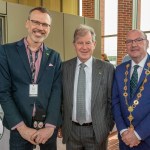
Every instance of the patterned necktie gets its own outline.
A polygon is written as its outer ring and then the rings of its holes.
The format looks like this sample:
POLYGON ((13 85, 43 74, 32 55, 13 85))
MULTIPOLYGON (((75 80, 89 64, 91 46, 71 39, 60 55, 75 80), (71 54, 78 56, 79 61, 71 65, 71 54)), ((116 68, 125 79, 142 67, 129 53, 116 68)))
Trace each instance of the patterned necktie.
POLYGON ((77 99, 76 112, 77 110, 76 114, 76 118, 79 123, 79 124, 83 125, 81 124, 85 123, 86 119, 85 106, 85 99, 86 83, 86 76, 84 68, 87 66, 83 63, 81 63, 80 66, 79 74, 78 78, 77 93, 77 99))
POLYGON ((35 81, 35 77, 36 69, 35 64, 38 58, 38 54, 39 50, 38 49, 35 53, 35 60, 33 60, 32 52, 29 48, 30 56, 29 54, 30 58, 29 56, 30 60, 30 64, 32 75, 32 83, 33 83, 37 82, 35 81))
POLYGON ((135 90, 137 86, 138 80, 138 74, 137 70, 139 66, 140 65, 136 65, 135 64, 134 69, 130 82, 130 97, 132 98, 134 94, 135 90))

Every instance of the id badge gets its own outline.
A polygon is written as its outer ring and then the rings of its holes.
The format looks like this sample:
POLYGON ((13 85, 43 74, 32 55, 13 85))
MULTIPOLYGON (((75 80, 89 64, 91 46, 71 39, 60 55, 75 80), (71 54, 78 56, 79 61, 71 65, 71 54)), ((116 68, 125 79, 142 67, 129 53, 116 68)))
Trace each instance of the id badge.
POLYGON ((37 97, 38 95, 38 84, 30 84, 29 87, 29 96, 32 97, 37 97))

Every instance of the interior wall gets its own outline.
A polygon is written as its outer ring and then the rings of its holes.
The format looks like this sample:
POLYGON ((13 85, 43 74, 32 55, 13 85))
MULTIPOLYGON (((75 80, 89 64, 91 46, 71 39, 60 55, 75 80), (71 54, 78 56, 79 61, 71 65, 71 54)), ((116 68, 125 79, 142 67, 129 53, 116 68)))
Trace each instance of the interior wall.
POLYGON ((27 32, 25 27, 25 23, 27 19, 29 10, 32 8, 33 7, 31 7, 24 5, 12 3, 9 3, 8 1, 7 6, 7 39, 6 41, 10 43, 11 42, 17 41, 21 39, 27 35, 27 32))
POLYGON ((78 10, 79 6, 78 8, 79 2, 78 0, 63 0, 62 5, 62 12, 65 13, 69 14, 78 15, 79 13, 79 8, 78 10))
POLYGON ((72 58, 76 56, 76 55, 73 45, 73 35, 76 27, 80 24, 84 24, 84 17, 81 17, 68 14, 64 14, 64 35, 63 33, 64 37, 64 50, 65 60, 71 59, 72 58))
POLYGON ((98 20, 97 20, 90 18, 85 17, 84 23, 94 28, 96 35, 96 47, 94 51, 94 55, 95 57, 100 59, 101 55, 101 27, 100 29, 101 25, 101 22, 98 20))
MULTIPOLYGON (((101 39, 100 26, 100 22, 101 21, 90 18, 86 18, 74 15, 63 13, 52 11, 50 11, 50 12, 52 16, 52 23, 50 35, 48 37, 45 41, 45 44, 49 47, 54 49, 59 52, 63 61, 66 60, 70 59, 76 56, 72 42, 73 40, 73 36, 75 28, 80 24, 86 24, 91 26, 95 29, 96 33, 96 37, 97 43, 96 48, 94 54, 97 58, 100 58, 100 43, 101 39)), ((28 16, 29 11, 32 7, 24 5, 7 2, 7 24, 6 22, 7 28, 7 42, 14 42, 19 40, 27 35, 27 32, 25 27, 25 23, 28 16)))
POLYGON ((21 4, 35 7, 36 6, 41 6, 45 7, 50 10, 55 11, 66 13, 72 14, 74 15, 78 15, 79 13, 78 4, 79 6, 79 1, 77 0, 6 0, 4 1, 11 2, 21 4))
POLYGON ((52 11, 62 12, 61 5, 61 0, 43 0, 42 2, 42 6, 47 8, 52 11))
POLYGON ((44 43, 49 47, 54 49, 60 53, 62 61, 63 59, 64 61, 64 48, 63 44, 64 46, 63 41, 63 13, 56 12, 52 11, 50 11, 52 18, 51 30, 49 35, 45 41, 44 43))

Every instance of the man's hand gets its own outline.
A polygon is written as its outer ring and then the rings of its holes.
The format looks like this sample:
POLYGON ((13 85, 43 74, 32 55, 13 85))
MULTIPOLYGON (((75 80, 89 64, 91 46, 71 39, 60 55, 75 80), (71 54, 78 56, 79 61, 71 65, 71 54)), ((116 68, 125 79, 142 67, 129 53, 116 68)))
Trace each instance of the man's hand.
POLYGON ((133 129, 130 129, 129 127, 129 129, 124 132, 123 131, 122 138, 123 142, 130 147, 136 146, 140 143, 140 139, 139 141, 135 134, 133 129))
POLYGON ((22 137, 23 138, 31 143, 35 145, 38 144, 33 140, 31 140, 31 136, 37 132, 37 130, 27 127, 24 123, 23 125, 22 125, 18 127, 17 128, 18 131, 22 137))
POLYGON ((62 138, 62 129, 61 126, 58 130, 57 138, 58 136, 58 138, 62 138))
POLYGON ((46 127, 41 129, 40 129, 35 133, 31 136, 31 141, 35 141, 36 144, 45 144, 49 138, 53 135, 54 132, 54 128, 50 127, 46 127))

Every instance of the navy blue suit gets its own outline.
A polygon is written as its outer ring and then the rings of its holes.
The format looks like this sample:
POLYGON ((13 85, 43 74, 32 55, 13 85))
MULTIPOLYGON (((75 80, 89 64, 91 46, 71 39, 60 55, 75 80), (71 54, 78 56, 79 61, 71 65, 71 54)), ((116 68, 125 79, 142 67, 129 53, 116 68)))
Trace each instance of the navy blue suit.
POLYGON ((46 112, 46 116, 45 123, 48 123, 57 126, 61 123, 60 113, 61 95, 61 62, 59 54, 53 50, 45 46, 43 47, 43 51, 40 68, 39 73, 37 78, 38 90, 38 98, 29 97, 29 85, 31 82, 32 75, 28 58, 23 40, 21 41, 0 46, 0 103, 4 111, 4 125, 9 129, 15 126, 22 121, 29 127, 33 126, 32 125, 32 115, 34 103, 38 106, 43 108, 46 112))
MULTIPOLYGON (((143 70, 141 75, 135 92, 133 98, 130 98, 130 75, 131 65, 131 61, 126 62, 121 64, 122 65, 117 66, 115 74, 113 86, 112 101, 113 113, 118 131, 120 134, 120 132, 122 129, 126 129, 130 126, 128 118, 129 114, 125 101, 125 99, 123 95, 124 91, 124 82, 126 67, 127 64, 130 64, 129 71, 127 78, 128 80, 127 84, 128 90, 127 89, 129 105, 132 105, 134 100, 136 99, 136 96, 139 91, 139 89, 145 77, 145 70, 148 69, 147 64, 150 60, 150 56, 148 56, 148 58, 146 62, 143 70)), ((136 147, 131 148, 125 145, 121 139, 120 135, 119 135, 120 145, 120 149, 123 150, 128 150, 132 149, 137 150, 150 150, 150 73, 147 78, 147 83, 145 83, 144 88, 144 90, 142 92, 142 96, 139 101, 139 105, 137 105, 132 114, 134 118, 133 123, 135 130, 141 138, 142 140, 140 144, 136 147)))

